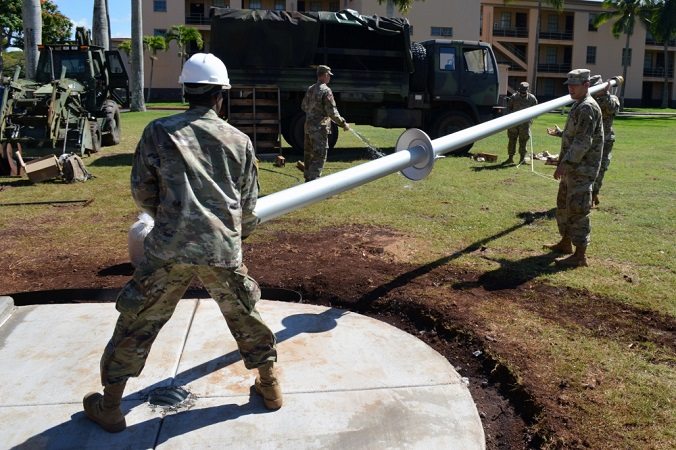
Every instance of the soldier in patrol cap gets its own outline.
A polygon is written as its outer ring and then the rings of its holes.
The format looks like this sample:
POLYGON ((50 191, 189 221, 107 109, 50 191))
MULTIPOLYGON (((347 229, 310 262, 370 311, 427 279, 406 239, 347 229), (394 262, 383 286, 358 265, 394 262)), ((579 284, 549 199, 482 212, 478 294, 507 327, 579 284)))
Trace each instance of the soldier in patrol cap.
POLYGON ((560 181, 557 199, 556 219, 561 239, 558 243, 544 247, 559 254, 573 254, 567 258, 557 260, 556 264, 561 267, 571 267, 587 266, 586 250, 590 240, 590 213, 592 205, 592 189, 600 168, 604 142, 604 133, 601 110, 596 102, 588 92, 590 85, 590 71, 586 69, 575 69, 568 73, 566 82, 570 96, 575 102, 570 109, 564 130, 557 127, 546 129, 549 135, 562 137, 561 149, 554 178, 560 181))
MULTIPOLYGON (((599 194, 604 178, 605 173, 609 167, 612 156, 611 152, 613 148, 615 140, 615 135, 613 125, 615 115, 619 112, 620 106, 619 98, 609 92, 610 84, 608 84, 606 89, 594 94, 594 98, 597 102, 602 112, 604 133, 604 140, 603 153, 600 170, 593 187, 592 200, 594 205, 600 205, 599 194)), ((603 83, 602 75, 595 75, 590 78, 590 85, 593 86, 603 83)))
MULTIPOLYGON (((508 129, 508 158, 504 164, 512 164, 514 161, 514 157, 516 150, 517 137, 519 142, 520 163, 523 163, 525 157, 527 152, 526 146, 530 136, 530 127, 532 123, 532 119, 528 121, 517 125, 508 129)), ((538 104, 536 97, 529 92, 529 83, 525 82, 521 82, 516 93, 508 98, 507 109, 508 113, 521 110, 538 104)))
POLYGON ((320 177, 327 157, 328 145, 328 136, 331 131, 331 120, 345 130, 349 130, 349 126, 345 119, 338 113, 332 91, 328 86, 330 78, 333 74, 329 66, 319 65, 316 72, 317 76, 317 82, 309 87, 302 102, 302 109, 306 114, 304 129, 304 176, 306 183, 320 177))
POLYGON ((171 317, 179 301, 194 277, 199 277, 216 302, 236 342, 246 368, 259 370, 254 385, 269 410, 282 407, 282 394, 273 366, 277 356, 275 336, 259 315, 255 305, 260 298, 260 288, 242 262, 242 240, 252 233, 258 221, 253 213, 258 195, 258 180, 253 146, 249 138, 216 115, 223 103, 222 89, 230 89, 227 69, 220 59, 211 54, 197 53, 185 63, 179 81, 184 87, 189 109, 182 113, 152 121, 145 129, 135 151, 131 176, 131 193, 138 207, 154 217, 154 226, 144 241, 145 257, 137 267, 132 278, 122 289, 117 298, 116 307, 120 314, 112 336, 103 353, 100 364, 103 393, 88 393, 83 400, 85 415, 110 433, 125 430, 126 422, 119 406, 127 379, 141 373, 154 341, 163 326, 171 317))

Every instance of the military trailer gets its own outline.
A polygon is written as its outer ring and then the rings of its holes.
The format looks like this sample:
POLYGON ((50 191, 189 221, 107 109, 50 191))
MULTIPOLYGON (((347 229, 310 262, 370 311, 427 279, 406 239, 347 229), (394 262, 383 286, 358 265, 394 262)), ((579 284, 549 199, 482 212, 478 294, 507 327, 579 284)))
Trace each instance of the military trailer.
POLYGON ((7 148, 21 148, 24 158, 54 154, 75 153, 79 155, 97 152, 103 146, 117 145, 120 140, 120 106, 126 106, 129 98, 128 78, 119 53, 91 45, 89 31, 79 27, 76 32, 76 42, 65 44, 39 46, 39 58, 35 80, 19 78, 18 69, 13 78, 5 80, 0 112, 0 144, 4 158, 13 157, 12 152, 7 152, 7 148))
MULTIPOLYGON (((211 52, 223 60, 227 67, 233 87, 229 94, 226 113, 233 124, 251 136, 259 152, 274 144, 275 131, 280 132, 294 149, 302 152, 304 116, 300 106, 307 87, 316 81, 315 69, 320 64, 330 65, 335 75, 330 82, 339 111, 349 122, 387 128, 421 128, 434 138, 446 135, 492 118, 498 101, 498 75, 495 57, 490 46, 482 42, 457 40, 430 40, 422 42, 410 42, 411 27, 407 19, 364 16, 352 10, 336 12, 297 12, 211 8, 211 52)), ((331 148, 338 138, 338 128, 334 123, 330 141, 331 148)))

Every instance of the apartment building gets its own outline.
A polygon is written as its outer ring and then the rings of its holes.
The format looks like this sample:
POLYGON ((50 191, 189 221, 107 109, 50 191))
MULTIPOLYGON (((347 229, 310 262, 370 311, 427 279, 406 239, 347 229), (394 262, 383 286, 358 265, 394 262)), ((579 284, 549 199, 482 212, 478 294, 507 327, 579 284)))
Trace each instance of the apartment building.
MULTIPOLYGON (((480 40, 491 43, 501 66, 502 94, 508 93, 522 81, 530 81, 533 89, 541 100, 558 97, 567 93, 564 81, 568 71, 574 68, 585 67, 605 78, 623 74, 622 61, 626 37, 615 38, 611 33, 612 23, 607 23, 596 30, 592 25, 595 16, 603 11, 601 2, 589 0, 566 0, 564 11, 560 12, 536 0, 416 0, 406 16, 412 26, 412 40, 443 39, 480 40), (538 2, 542 4, 538 32, 538 2), (537 58, 532 50, 537 46, 537 58)), ((209 10, 212 6, 219 7, 297 11, 338 11, 344 9, 353 9, 365 15, 402 16, 391 2, 384 1, 381 5, 377 0, 154 0, 143 2, 143 35, 163 34, 173 25, 182 24, 194 27, 202 34, 205 44, 203 51, 209 51, 210 37, 209 10)), ((659 106, 666 71, 669 77, 668 88, 672 105, 676 105, 676 85, 674 81, 674 58, 676 54, 676 42, 670 42, 668 59, 665 64, 662 44, 655 41, 642 24, 637 24, 630 42, 631 46, 627 56, 629 60, 625 97, 626 105, 659 106)), ((181 65, 176 46, 172 44, 166 53, 161 53, 156 61, 152 85, 154 98, 176 99, 179 91, 177 82, 181 65)), ((150 70, 146 70, 145 86, 149 85, 150 70)), ((243 41, 232 45, 247 45, 243 41)), ((193 47, 190 52, 198 51, 193 47)))
POLYGON ((555 98, 567 93, 566 87, 562 84, 571 69, 584 67, 606 78, 623 74, 623 58, 627 57, 629 61, 625 91, 625 104, 629 106, 654 106, 660 104, 666 69, 669 79, 668 88, 672 105, 676 103, 676 90, 674 86, 674 58, 676 51, 676 42, 670 42, 667 65, 664 58, 663 44, 655 41, 642 24, 637 23, 630 39, 630 48, 628 54, 624 55, 626 36, 615 38, 612 34, 612 22, 606 23, 597 29, 593 25, 595 17, 603 10, 600 2, 587 0, 566 0, 564 11, 558 12, 542 2, 538 29, 538 0, 533 0, 481 0, 481 12, 482 18, 481 39, 492 44, 498 62, 507 74, 507 82, 511 91, 522 81, 530 82, 539 99, 555 98), (537 46, 538 52, 531 51, 537 46))

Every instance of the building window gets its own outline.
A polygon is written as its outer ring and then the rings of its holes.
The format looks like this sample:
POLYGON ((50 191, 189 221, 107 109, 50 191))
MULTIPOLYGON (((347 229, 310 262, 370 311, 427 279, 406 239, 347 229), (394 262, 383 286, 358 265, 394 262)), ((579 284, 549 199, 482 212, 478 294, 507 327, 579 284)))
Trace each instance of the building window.
POLYGON ((632 50, 631 48, 627 49, 623 48, 622 53, 622 65, 625 66, 630 66, 631 64, 632 50))
POLYGON ((247 9, 261 9, 261 0, 249 0, 248 2, 247 9))
POLYGON ((274 6, 274 10, 281 11, 285 10, 286 8, 286 1, 284 0, 275 0, 274 6))
POLYGON ((499 29, 507 29, 511 27, 511 13, 507 12, 502 12, 500 18, 499 25, 499 29))
POLYGON ((558 32, 558 16, 553 14, 549 14, 551 15, 548 15, 547 27, 547 31, 550 32, 558 32))
POLYGON ((229 8, 230 7, 229 2, 229 0, 212 0, 212 6, 217 7, 229 8))
POLYGON ((305 2, 308 3, 307 11, 321 11, 322 9, 321 1, 317 0, 311 0, 305 2))
POLYGON ((547 97, 554 97, 555 95, 555 91, 554 80, 550 78, 545 78, 541 80, 542 84, 542 94, 547 97))
POLYGON ((595 13, 590 13, 589 16, 588 27, 588 31, 593 32, 598 32, 598 28, 594 25, 594 23, 599 14, 595 13))
POLYGON ((452 37, 453 35, 453 28, 451 27, 431 27, 431 36, 437 36, 452 37))
POLYGON ((339 0, 330 0, 329 3, 328 10, 331 11, 336 12, 340 10, 340 4, 339 0))
POLYGON ((587 64, 596 64, 596 53, 597 47, 595 46, 587 46, 586 61, 587 64))
POLYGON ((546 50, 546 63, 549 64, 556 64, 557 62, 557 49, 554 47, 547 47, 546 50))
POLYGON ((153 3, 153 11, 156 12, 166 12, 167 10, 167 4, 166 0, 154 0, 153 3))
POLYGON ((156 36, 166 36, 167 32, 167 29, 154 29, 153 31, 153 35, 156 36))

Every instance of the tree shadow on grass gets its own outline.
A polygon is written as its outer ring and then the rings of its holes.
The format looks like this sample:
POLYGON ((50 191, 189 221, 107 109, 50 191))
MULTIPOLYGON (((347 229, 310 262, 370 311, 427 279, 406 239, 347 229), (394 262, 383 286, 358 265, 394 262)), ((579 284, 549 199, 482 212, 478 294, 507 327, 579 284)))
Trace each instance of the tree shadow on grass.
POLYGON ((131 166, 133 161, 133 154, 129 153, 118 153, 116 154, 111 154, 100 157, 93 161, 89 166, 94 167, 110 167, 131 166))

